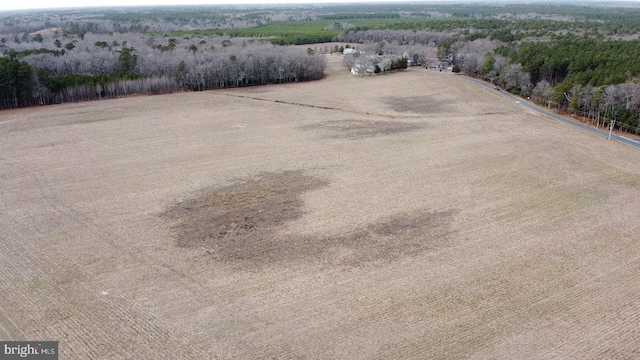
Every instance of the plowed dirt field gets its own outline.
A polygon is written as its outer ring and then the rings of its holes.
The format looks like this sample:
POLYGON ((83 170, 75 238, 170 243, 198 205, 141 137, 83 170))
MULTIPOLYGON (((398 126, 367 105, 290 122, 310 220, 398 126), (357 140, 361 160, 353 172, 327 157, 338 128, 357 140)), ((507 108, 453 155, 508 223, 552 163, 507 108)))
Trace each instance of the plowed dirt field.
POLYGON ((79 103, 0 112, 0 340, 60 340, 61 359, 246 359, 269 358, 308 359, 546 359, 640 358, 640 151, 549 120, 455 76, 421 70, 367 77, 351 76, 338 56, 330 56, 326 79, 314 82, 79 103))

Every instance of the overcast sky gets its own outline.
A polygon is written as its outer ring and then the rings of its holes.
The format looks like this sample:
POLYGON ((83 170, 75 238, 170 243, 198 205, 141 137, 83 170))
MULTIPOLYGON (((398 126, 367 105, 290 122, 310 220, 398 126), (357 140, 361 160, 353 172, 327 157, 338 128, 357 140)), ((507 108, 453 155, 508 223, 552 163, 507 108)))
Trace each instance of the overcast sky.
MULTIPOLYGON (((172 0, 0 0, 0 11, 7 10, 34 9, 62 8, 67 7, 109 6, 133 6, 140 5, 147 6, 170 5, 203 4, 248 4, 257 3, 261 4, 284 3, 310 3, 333 2, 371 2, 377 0, 323 0, 319 1, 307 0, 190 0, 186 1, 172 0)), ((390 2, 395 0, 384 0, 384 2, 390 2)))

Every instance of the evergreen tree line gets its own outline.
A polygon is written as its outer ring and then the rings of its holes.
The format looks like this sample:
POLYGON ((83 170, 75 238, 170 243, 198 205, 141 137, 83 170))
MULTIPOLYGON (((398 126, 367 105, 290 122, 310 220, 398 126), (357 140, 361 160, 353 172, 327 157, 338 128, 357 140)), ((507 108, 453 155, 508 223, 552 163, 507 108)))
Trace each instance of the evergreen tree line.
POLYGON ((522 64, 525 70, 531 73, 532 80, 535 84, 540 80, 545 80, 551 83, 564 83, 599 86, 621 83, 632 77, 640 76, 640 40, 611 40, 607 41, 569 36, 552 40, 548 42, 525 42, 517 45, 515 49, 502 48, 497 50, 504 55, 510 57, 513 61, 522 64))
POLYGON ((517 45, 500 45, 488 51, 486 46, 480 46, 482 39, 462 44, 456 43, 450 47, 455 62, 466 75, 487 79, 513 93, 528 97, 543 105, 584 117, 588 121, 598 126, 607 125, 614 121, 618 129, 640 133, 640 62, 640 41, 607 40, 567 37, 550 40, 546 42, 524 42, 517 45))

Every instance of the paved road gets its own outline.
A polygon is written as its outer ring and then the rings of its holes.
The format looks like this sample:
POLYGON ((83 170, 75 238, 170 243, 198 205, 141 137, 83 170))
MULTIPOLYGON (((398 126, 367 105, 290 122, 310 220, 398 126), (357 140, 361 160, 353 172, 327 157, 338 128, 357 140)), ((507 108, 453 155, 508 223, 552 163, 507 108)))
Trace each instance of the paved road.
MULTIPOLYGON (((495 87, 480 80, 464 76, 460 76, 460 78, 473 82, 490 90, 522 106, 526 107, 547 117, 598 135, 607 138, 609 137, 609 132, 605 131, 577 122, 572 121, 563 117, 543 109, 508 93, 508 92, 496 89, 495 87)), ((611 139, 640 149, 640 141, 631 139, 623 136, 612 134, 611 139)))

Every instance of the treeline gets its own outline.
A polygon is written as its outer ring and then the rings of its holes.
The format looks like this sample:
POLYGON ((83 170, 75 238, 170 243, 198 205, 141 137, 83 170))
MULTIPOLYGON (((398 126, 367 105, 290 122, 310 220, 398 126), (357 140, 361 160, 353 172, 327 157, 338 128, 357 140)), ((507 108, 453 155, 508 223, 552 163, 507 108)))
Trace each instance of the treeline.
POLYGON ((388 13, 380 12, 376 12, 364 13, 357 12, 353 13, 346 13, 327 15, 322 16, 322 19, 327 20, 334 20, 357 19, 364 19, 397 18, 401 18, 400 14, 397 12, 386 12, 388 13))
POLYGON ((552 39, 547 42, 524 42, 517 45, 500 45, 490 50, 479 41, 451 44, 449 50, 456 65, 467 75, 486 79, 511 92, 531 98, 541 104, 574 114, 580 115, 597 126, 608 124, 615 121, 615 126, 625 131, 640 132, 640 65, 637 60, 640 56, 640 41, 604 40, 570 37, 552 39))
POLYGON ((288 47, 281 47, 263 44, 234 48, 227 48, 221 51, 203 53, 198 56, 189 56, 180 62, 175 73, 177 79, 182 86, 194 90, 202 90, 220 88, 316 80, 323 77, 326 64, 325 58, 321 55, 315 55, 298 48, 288 47))
POLYGON ((479 38, 486 38, 509 42, 530 38, 537 38, 545 36, 555 36, 555 31, 567 31, 580 32, 589 27, 592 34, 596 34, 600 24, 595 22, 590 26, 583 22, 570 22, 537 19, 527 20, 472 19, 448 18, 443 19, 419 18, 374 18, 354 17, 336 27, 335 21, 325 20, 285 21, 271 22, 267 24, 255 27, 236 29, 205 29, 183 30, 171 32, 170 36, 180 36, 197 34, 202 35, 225 35, 233 37, 249 37, 259 39, 280 45, 289 44, 297 45, 318 43, 332 41, 357 41, 365 34, 369 34, 373 31, 394 31, 403 30, 417 33, 434 32, 473 40, 479 38))
POLYGON ((516 51, 505 48, 497 49, 497 52, 504 56, 508 56, 515 62, 522 64, 524 69, 530 73, 534 83, 543 80, 553 83, 561 83, 566 82, 566 88, 575 83, 585 85, 599 86, 624 82, 631 77, 640 77, 640 40, 626 41, 619 40, 613 41, 604 41, 593 39, 570 36, 555 39, 548 42, 527 42, 519 44, 516 51))
POLYGON ((2 109, 21 107, 31 105, 33 96, 32 92, 33 78, 33 71, 27 63, 4 57, 0 59, 0 105, 2 109))
POLYGON ((268 11, 229 6, 167 6, 163 7, 129 7, 125 10, 117 9, 67 9, 61 10, 51 9, 40 11, 36 10, 16 12, 0 12, 0 34, 4 34, 12 39, 21 41, 23 35, 39 31, 58 30, 60 34, 81 36, 88 33, 98 34, 119 33, 143 33, 157 31, 166 31, 185 30, 197 28, 217 28, 221 29, 232 28, 254 27, 266 23, 271 19, 278 20, 286 20, 289 16, 282 18, 278 16, 282 11, 278 9, 268 11))
POLYGON ((561 85, 553 87, 543 79, 535 86, 533 94, 539 102, 551 104, 564 108, 570 113, 580 115, 596 126, 605 125, 615 120, 615 127, 622 130, 640 134, 640 83, 629 81, 621 84, 597 86, 577 84, 566 90, 561 85))
POLYGON ((194 34, 211 35, 227 35, 233 37, 247 37, 258 38, 276 44, 310 44, 331 41, 357 41, 365 34, 370 34, 374 31, 402 31, 419 33, 432 32, 451 35, 459 39, 470 41, 481 38, 512 43, 530 39, 562 37, 564 33, 575 34, 595 39, 616 38, 626 34, 634 35, 640 32, 640 20, 637 25, 626 24, 622 27, 613 23, 604 23, 597 21, 567 21, 535 18, 531 19, 485 19, 463 18, 431 18, 427 17, 411 18, 387 17, 369 18, 364 16, 354 15, 353 17, 339 16, 326 16, 344 21, 340 23, 329 20, 279 21, 253 27, 237 29, 204 29, 184 30, 172 32, 171 36, 181 36, 194 34))
POLYGON ((357 43, 365 44, 370 43, 378 43, 383 42, 395 45, 430 45, 437 46, 443 43, 451 43, 458 38, 454 33, 420 30, 421 31, 405 30, 393 30, 387 29, 377 30, 357 30, 344 32, 336 36, 335 40, 340 42, 357 43))
MULTIPOLYGON (((10 56, 0 57, 0 109, 117 97, 135 94, 155 94, 186 90, 202 90, 231 87, 314 80, 323 77, 326 62, 322 55, 308 52, 301 48, 232 41, 227 37, 213 37, 195 36, 182 38, 125 36, 104 37, 100 35, 87 34, 83 38, 73 40, 74 48, 62 54, 56 51, 30 51, 25 43, 15 44, 10 56)), ((45 38, 42 43, 32 45, 56 47, 54 38, 45 38)))
POLYGON ((83 101, 99 99, 114 98, 135 94, 156 94, 173 92, 181 89, 181 85, 172 77, 162 76, 144 77, 140 75, 120 73, 97 75, 69 75, 51 78, 43 70, 34 69, 25 62, 4 57, 0 61, 0 109, 6 109, 58 103, 83 101))
MULTIPOLYGON (((640 30, 640 7, 630 5, 607 6, 603 4, 578 5, 568 4, 461 4, 396 3, 392 4, 349 4, 278 6, 274 5, 176 6, 150 7, 129 7, 125 10, 119 9, 98 9, 56 10, 21 12, 5 12, 0 15, 0 33, 21 41, 23 35, 43 30, 57 30, 64 34, 82 36, 88 33, 140 33, 203 29, 233 29, 250 28, 290 21, 307 21, 306 26, 313 26, 312 21, 350 20, 359 30, 378 29, 401 29, 447 31, 482 30, 489 36, 496 38, 512 33, 521 32, 515 39, 531 36, 546 36, 559 31, 570 31, 581 35, 587 33, 591 36, 609 36, 636 35, 640 30)), ((280 36, 275 33, 268 36, 280 36)))
POLYGON ((188 35, 204 35, 209 36, 214 35, 247 38, 269 42, 276 45, 295 45, 319 43, 332 41, 341 31, 330 27, 335 23, 332 21, 279 21, 257 27, 237 29, 203 29, 169 32, 170 35, 176 37, 188 35))

